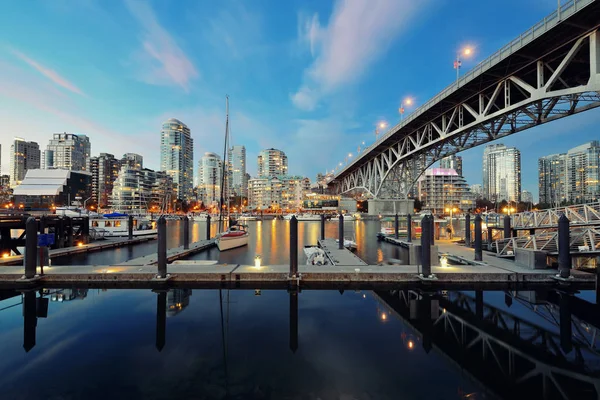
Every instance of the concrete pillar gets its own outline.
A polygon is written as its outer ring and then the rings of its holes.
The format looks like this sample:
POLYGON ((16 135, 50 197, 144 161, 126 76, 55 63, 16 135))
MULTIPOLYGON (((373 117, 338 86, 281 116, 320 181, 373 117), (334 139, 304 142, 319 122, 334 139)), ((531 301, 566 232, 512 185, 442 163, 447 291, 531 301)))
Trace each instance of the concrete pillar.
POLYGON ((167 278, 167 225, 165 217, 161 216, 158 220, 157 224, 158 228, 158 278, 167 278))
MULTIPOLYGON (((165 345, 166 339, 166 325, 167 291, 159 291, 157 298, 157 304, 156 327, 156 347, 159 352, 161 352, 165 345)), ((160 222, 160 219, 165 217, 160 217, 159 220, 160 222)))
POLYGON ((289 292, 290 300, 290 315, 289 313, 290 334, 289 343, 290 349, 294 354, 298 348, 298 296, 299 296, 298 292, 294 290, 289 292))
POLYGON ((36 274, 37 260, 37 223, 34 217, 29 217, 26 222, 25 231, 26 240, 25 249, 24 261, 25 273, 25 278, 30 279, 34 278, 36 274))
POLYGON ((431 240, 432 236, 431 234, 432 224, 429 220, 434 218, 431 216, 425 215, 421 222, 422 227, 421 242, 421 247, 422 275, 425 277, 429 277, 431 274, 431 240))
POLYGON ((475 216, 474 225, 474 236, 475 234, 474 243, 475 247, 474 256, 474 261, 482 261, 482 219, 480 214, 475 216))
POLYGON ((570 296, 565 293, 561 293, 560 296, 559 308, 560 326, 560 341, 561 347, 565 353, 569 353, 572 349, 572 319, 570 307, 570 296))
POLYGON ((504 232, 504 239, 507 239, 511 237, 511 219, 509 215, 505 215, 504 218, 503 224, 504 232))
POLYGON ((207 216, 206 225, 206 239, 209 240, 211 239, 211 216, 209 215, 207 216))
POLYGON ((23 347, 25 352, 29 352, 36 344, 36 329, 37 325, 36 300, 36 295, 35 291, 28 291, 23 293, 23 305, 24 327, 23 347))
POLYGON ((128 239, 131 240, 133 239, 133 216, 130 215, 128 219, 128 239))
POLYGON ((399 239, 399 217, 397 212, 395 215, 394 225, 395 235, 395 239, 399 239))
POLYGON ((412 217, 410 213, 408 214, 407 215, 407 242, 411 242, 412 240, 412 217))
POLYGON ((569 278, 571 271, 570 239, 570 223, 568 218, 564 214, 559 218, 558 225, 558 253, 559 251, 558 260, 560 277, 565 278, 569 278))
POLYGON ((298 274, 298 222, 295 216, 292 216, 290 223, 290 266, 289 277, 296 277, 298 274))
POLYGON ((321 214, 320 235, 321 240, 324 240, 325 238, 325 215, 323 214, 321 214))
POLYGON ((189 250, 189 243, 190 239, 189 234, 189 219, 186 215, 183 219, 182 228, 183 230, 182 234, 183 242, 183 248, 187 250, 188 248, 189 250))
POLYGON ((465 246, 467 247, 471 247, 471 236, 470 219, 470 215, 468 212, 465 216, 465 246))
POLYGON ((339 249, 344 249, 344 222, 343 215, 341 214, 339 215, 338 230, 338 237, 339 241, 338 246, 339 249))

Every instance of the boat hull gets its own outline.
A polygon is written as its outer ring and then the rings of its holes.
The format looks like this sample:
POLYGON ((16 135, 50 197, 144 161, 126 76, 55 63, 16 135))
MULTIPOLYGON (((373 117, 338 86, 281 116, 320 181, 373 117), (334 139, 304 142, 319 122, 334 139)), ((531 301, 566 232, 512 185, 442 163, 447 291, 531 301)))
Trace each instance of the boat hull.
POLYGON ((249 240, 249 234, 233 237, 219 237, 216 241, 217 246, 220 251, 224 251, 235 248, 244 246, 248 244, 249 240))
MULTIPOLYGON (((103 237, 127 237, 129 236, 128 231, 115 231, 103 230, 105 231, 98 230, 98 232, 104 232, 103 237)), ((150 229, 146 230, 134 230, 133 232, 133 236, 135 237, 139 237, 152 235, 156 235, 157 233, 157 229, 150 229)))

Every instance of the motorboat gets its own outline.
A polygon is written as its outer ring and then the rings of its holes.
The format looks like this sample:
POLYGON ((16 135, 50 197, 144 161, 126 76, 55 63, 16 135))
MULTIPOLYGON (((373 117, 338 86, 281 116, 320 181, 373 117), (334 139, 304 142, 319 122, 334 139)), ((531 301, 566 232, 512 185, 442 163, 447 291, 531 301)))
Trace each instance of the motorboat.
MULTIPOLYGON (((129 234, 129 214, 111 213, 100 216, 93 216, 89 218, 89 223, 90 229, 94 231, 94 235, 99 235, 103 237, 127 237, 129 234)), ((133 217, 133 236, 144 236, 157 234, 156 226, 149 219, 141 217, 133 217)))
POLYGON ((166 215, 165 218, 167 220, 179 220, 181 219, 180 216, 176 215, 166 215))
POLYGON ((238 220, 241 221, 253 221, 257 220, 257 217, 253 215, 249 214, 243 214, 239 216, 238 220))
MULTIPOLYGON (((357 245, 355 241, 350 239, 344 238, 344 242, 343 244, 345 248, 349 250, 354 251, 357 249, 357 245)), ((336 243, 339 243, 339 239, 336 239, 336 243)))
POLYGON ((283 219, 286 220, 291 220, 292 217, 296 216, 296 214, 287 214, 283 216, 283 219))
POLYGON ((200 213, 198 214, 192 214, 188 215, 188 218, 193 221, 207 221, 208 219, 209 214, 205 213, 200 213))
POLYGON ((249 241, 249 234, 246 229, 245 225, 238 224, 230 226, 226 231, 219 234, 216 239, 216 243, 219 250, 223 251, 247 245, 249 241))
POLYGON ((304 252, 307 258, 306 265, 329 265, 329 260, 324 250, 316 246, 312 246, 304 246, 304 252))

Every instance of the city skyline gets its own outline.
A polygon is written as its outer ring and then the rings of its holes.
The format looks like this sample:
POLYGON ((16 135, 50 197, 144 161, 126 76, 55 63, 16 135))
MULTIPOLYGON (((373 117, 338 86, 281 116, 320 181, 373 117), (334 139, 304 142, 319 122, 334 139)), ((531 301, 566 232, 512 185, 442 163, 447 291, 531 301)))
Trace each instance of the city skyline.
MULTIPOLYGON (((176 117, 191 128, 195 154, 221 150, 224 133, 224 93, 231 94, 232 141, 246 146, 248 160, 256 159, 259 151, 270 146, 283 150, 290 158, 290 171, 310 177, 333 168, 364 141, 371 144, 378 120, 394 124, 399 120, 398 106, 406 95, 414 99, 413 106, 405 105, 405 117, 453 81, 455 72, 451 65, 458 48, 466 43, 474 46, 474 56, 462 60, 461 74, 550 13, 557 4, 550 2, 520 2, 509 0, 500 12, 512 17, 484 21, 476 16, 491 12, 491 4, 475 4, 460 11, 448 3, 390 1, 378 1, 379 7, 369 7, 369 2, 287 4, 246 6, 236 1, 199 5, 191 2, 174 5, 129 0, 119 5, 90 1, 71 7, 45 2, 32 9, 9 3, 2 24, 6 46, 0 49, 0 76, 0 94, 8 105, 0 113, 6 124, 2 144, 2 172, 8 171, 10 137, 19 136, 44 146, 53 131, 87 135, 94 144, 93 155, 133 152, 144 154, 149 168, 159 170, 158 149, 147 140, 167 118, 176 117), (432 33, 430 25, 443 26, 448 17, 458 23, 432 33), (176 25, 171 22, 172 15, 189 15, 176 25), (55 28, 43 28, 46 19, 56 20, 55 28), (510 10, 518 5, 522 12, 515 16, 510 10), (87 37, 72 34, 85 28, 87 37), (369 18, 381 21, 375 26, 368 24, 369 18), (346 32, 343 26, 354 26, 353 32, 346 32), (112 48, 110 57, 103 49, 112 48), (32 35, 21 35, 24 29, 32 35)), ((565 150, 570 136, 576 135, 581 143, 598 138, 593 126, 600 116, 597 109, 502 139, 506 146, 519 148, 522 154, 522 189, 530 191, 538 198, 537 158, 565 150)), ((483 146, 461 153, 468 184, 481 183, 480 168, 483 146)), ((248 163, 248 172, 256 177, 255 163, 248 163)))

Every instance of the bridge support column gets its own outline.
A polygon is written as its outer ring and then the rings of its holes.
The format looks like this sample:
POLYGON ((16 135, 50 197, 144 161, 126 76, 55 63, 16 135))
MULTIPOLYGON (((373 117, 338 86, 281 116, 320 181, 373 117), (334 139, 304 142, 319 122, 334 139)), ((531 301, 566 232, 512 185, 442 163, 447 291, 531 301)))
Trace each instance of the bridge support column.
POLYGON ((394 225, 395 229, 395 239, 399 239, 399 217, 397 212, 395 215, 394 225))
POLYGON ((474 261, 482 261, 482 219, 480 214, 475 216, 474 225, 474 232, 475 238, 474 243, 475 247, 474 254, 474 261))
POLYGON ((209 215, 207 215, 206 224, 206 239, 209 240, 211 239, 211 216, 209 215))
POLYGON ((564 214, 559 218, 558 225, 558 252, 559 276, 566 279, 570 277, 571 270, 570 239, 570 223, 568 218, 564 214))
POLYGON ((338 248, 340 249, 344 249, 344 221, 343 216, 340 212, 338 226, 338 241, 339 239, 338 248))
POLYGON ((298 222, 295 216, 292 216, 290 223, 290 264, 289 277, 298 277, 298 222))
POLYGON ((167 279, 167 226, 165 217, 161 216, 157 221, 158 241, 158 271, 157 278, 162 279, 167 279))
POLYGON ((432 236, 430 232, 432 228, 432 222, 430 222, 430 218, 433 219, 433 216, 425 215, 421 222, 422 227, 421 244, 421 253, 422 273, 423 277, 429 277, 431 274, 431 240, 432 236))
POLYGON ((468 212, 465 216, 465 243, 466 247, 471 247, 471 234, 470 219, 470 215, 468 212))
POLYGON ((36 276, 37 258, 37 223, 34 217, 29 217, 26 222, 25 231, 26 238, 24 259, 25 275, 24 274, 25 279, 32 279, 36 276))
POLYGON ((507 239, 511 237, 511 219, 509 215, 505 215, 504 220, 504 226, 503 224, 504 230, 504 239, 507 239))
POLYGON ((183 243, 183 248, 187 250, 188 248, 189 250, 189 219, 186 215, 183 219, 182 229, 183 229, 182 235, 183 243))
POLYGON ((407 216, 407 242, 411 242, 412 240, 412 217, 410 213, 408 213, 407 216))

